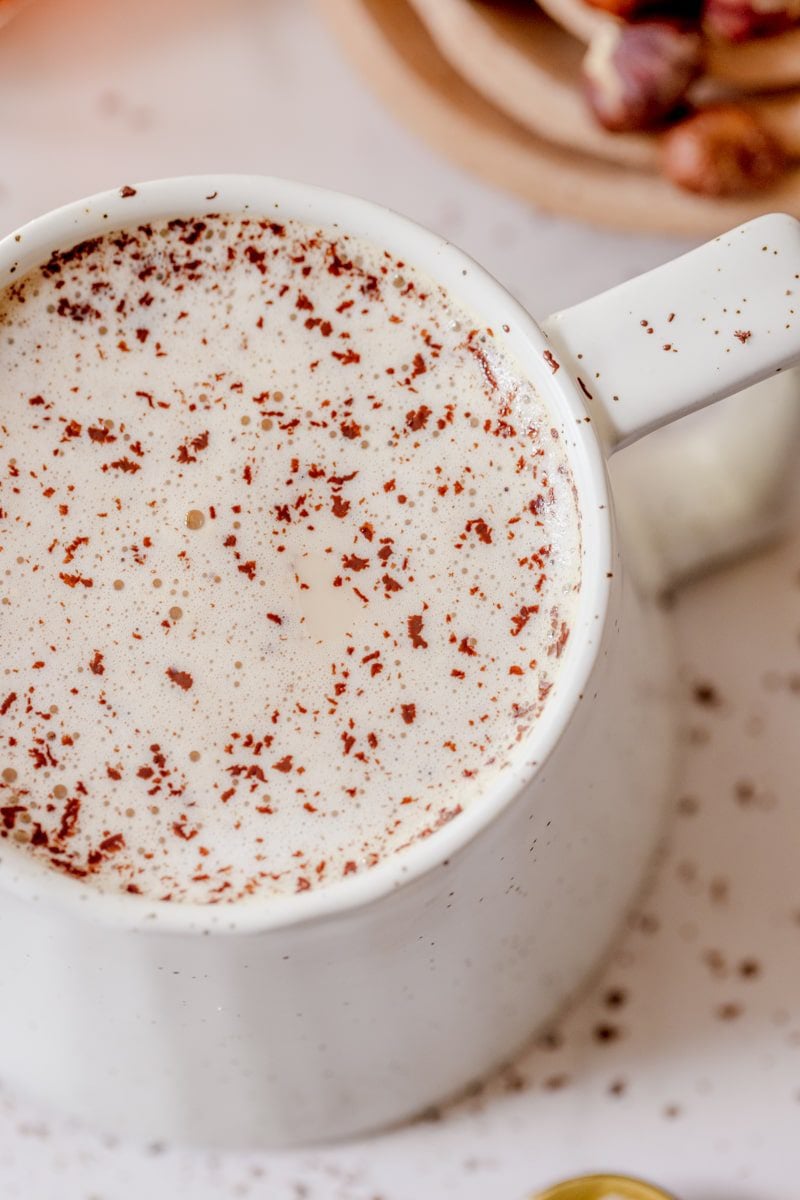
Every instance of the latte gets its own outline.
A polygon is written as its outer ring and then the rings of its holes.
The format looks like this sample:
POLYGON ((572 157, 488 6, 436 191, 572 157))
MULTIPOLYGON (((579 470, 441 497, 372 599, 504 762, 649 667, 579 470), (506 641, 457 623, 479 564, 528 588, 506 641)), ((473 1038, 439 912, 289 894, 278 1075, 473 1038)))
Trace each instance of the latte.
POLYGON ((546 405, 501 345, 501 331, 484 328, 434 281, 377 246, 335 231, 226 214, 128 228, 60 251, 0 295, 0 827, 5 847, 100 888, 174 901, 213 903, 307 891, 359 873, 431 835, 490 790, 548 702, 570 634, 580 585, 580 519, 567 457, 546 405))

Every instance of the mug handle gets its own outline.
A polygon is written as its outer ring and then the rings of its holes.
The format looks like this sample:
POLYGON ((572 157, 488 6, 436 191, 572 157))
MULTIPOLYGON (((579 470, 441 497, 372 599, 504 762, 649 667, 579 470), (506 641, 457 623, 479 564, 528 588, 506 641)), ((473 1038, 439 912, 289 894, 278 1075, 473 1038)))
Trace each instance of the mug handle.
POLYGON ((588 410, 607 455, 620 529, 635 578, 643 589, 657 593, 784 532, 790 513, 788 499, 800 434, 800 371, 785 370, 800 358, 800 223, 782 214, 757 219, 658 269, 550 318, 542 325, 552 347, 551 370, 562 363, 578 380, 588 410), (660 427, 661 432, 617 456, 616 452, 660 427), (714 409, 679 420, 725 396, 725 402, 714 409), (772 376, 772 383, 740 390, 772 376))
POLYGON ((541 326, 553 349, 551 370, 563 364, 577 380, 608 455, 659 428, 800 362, 800 222, 782 213, 756 219, 654 270, 548 318, 541 326))

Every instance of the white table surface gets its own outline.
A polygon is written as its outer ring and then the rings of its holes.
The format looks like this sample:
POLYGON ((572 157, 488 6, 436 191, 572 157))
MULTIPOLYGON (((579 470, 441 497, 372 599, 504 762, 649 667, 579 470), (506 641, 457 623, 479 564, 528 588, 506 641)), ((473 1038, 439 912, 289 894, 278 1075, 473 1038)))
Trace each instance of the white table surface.
MULTIPOLYGON (((476 1095, 417 1124, 368 1141, 302 1153, 225 1154, 155 1145, 143 1148, 106 1138, 0 1090, 0 1195, 5 1200, 132 1200, 141 1197, 267 1197, 271 1200, 399 1200, 517 1198, 567 1173, 614 1168, 651 1177, 686 1200, 799 1200, 800 1144, 800 536, 788 543, 682 591, 674 613, 685 707, 684 778, 676 794, 668 851, 651 892, 600 979, 551 1035, 476 1095), (697 681, 714 684, 713 704, 700 704, 693 694, 697 681), (610 989, 624 995, 622 1007, 607 1006, 610 989)), ((64 201, 116 184, 172 174, 214 170, 275 173, 357 192, 406 212, 461 244, 494 272, 539 317, 683 250, 674 240, 604 234, 538 213, 444 164, 370 97, 306 3, 288 0, 35 0, 0 35, 0 232, 64 201)))

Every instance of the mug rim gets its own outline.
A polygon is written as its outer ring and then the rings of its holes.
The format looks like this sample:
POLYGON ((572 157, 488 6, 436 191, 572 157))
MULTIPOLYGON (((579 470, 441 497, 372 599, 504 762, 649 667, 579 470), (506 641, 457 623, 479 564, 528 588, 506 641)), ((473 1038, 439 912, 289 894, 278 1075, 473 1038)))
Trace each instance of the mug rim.
POLYGON ((140 222, 225 212, 293 218, 366 238, 406 258, 452 293, 458 302, 495 330, 502 328, 502 342, 540 393, 563 438, 578 498, 582 548, 578 609, 552 691, 541 715, 511 756, 513 761, 479 798, 439 830, 359 874, 298 894, 259 896, 221 904, 173 903, 120 892, 106 892, 62 875, 23 852, 0 856, 0 885, 30 902, 53 901, 77 914, 129 929, 183 933, 251 933, 319 923, 375 902, 447 863, 497 817, 530 783, 551 754, 578 705, 596 659, 606 622, 614 562, 613 523, 604 455, 585 402, 569 371, 545 362, 548 343, 537 322, 486 269, 446 239, 381 204, 313 185, 259 175, 203 174, 160 179, 104 191, 40 215, 0 240, 0 286, 4 288, 44 261, 54 250, 140 222))

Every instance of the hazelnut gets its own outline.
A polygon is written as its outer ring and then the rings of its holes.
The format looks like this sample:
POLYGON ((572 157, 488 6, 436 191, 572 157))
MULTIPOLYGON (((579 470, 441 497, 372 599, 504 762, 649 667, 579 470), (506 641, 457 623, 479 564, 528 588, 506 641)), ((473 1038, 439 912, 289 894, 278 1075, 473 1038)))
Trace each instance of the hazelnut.
POLYGON ((727 196, 767 187, 776 181, 786 166, 786 154, 781 146, 752 113, 733 105, 718 105, 698 112, 674 127, 665 134, 662 144, 662 169, 667 178, 684 189, 708 196, 727 196))
POLYGON ((600 10, 626 21, 631 21, 645 11, 652 7, 650 0, 584 0, 589 6, 600 10))
POLYGON ((677 21, 698 21, 703 0, 583 0, 591 7, 598 9, 625 21, 638 21, 646 18, 655 19, 662 17, 666 20, 677 21))
POLYGON ((787 30, 800 20, 800 0, 705 0, 703 11, 703 28, 711 37, 732 42, 740 42, 754 38, 777 35, 787 30))
POLYGON ((589 104, 598 122, 611 131, 620 132, 653 128, 675 115, 683 103, 688 88, 701 72, 703 65, 703 44, 700 34, 665 21, 649 21, 626 26, 615 24, 602 27, 592 40, 583 62, 585 88, 589 104))

